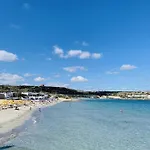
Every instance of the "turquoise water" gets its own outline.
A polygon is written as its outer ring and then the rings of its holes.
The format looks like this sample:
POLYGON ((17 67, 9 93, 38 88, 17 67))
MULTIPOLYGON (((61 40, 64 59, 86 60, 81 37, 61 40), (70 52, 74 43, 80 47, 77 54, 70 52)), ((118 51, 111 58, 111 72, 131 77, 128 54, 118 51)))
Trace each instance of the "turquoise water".
POLYGON ((64 102, 48 108, 43 109, 41 114, 37 114, 33 117, 36 117, 36 124, 35 122, 29 125, 29 127, 16 138, 8 142, 7 145, 11 147, 3 147, 4 149, 15 150, 150 150, 150 101, 131 101, 109 100, 96 100, 92 101, 88 100, 86 101, 74 102, 70 103, 68 102, 64 102))

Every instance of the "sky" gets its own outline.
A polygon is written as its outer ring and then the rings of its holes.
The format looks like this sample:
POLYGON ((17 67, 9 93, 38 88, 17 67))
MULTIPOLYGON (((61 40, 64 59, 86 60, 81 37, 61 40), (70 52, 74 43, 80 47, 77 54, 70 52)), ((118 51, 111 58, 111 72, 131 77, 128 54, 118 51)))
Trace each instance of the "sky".
POLYGON ((35 0, 1 0, 0 3, 0 84, 21 85, 39 85, 43 84, 47 86, 59 86, 83 90, 150 90, 150 6, 150 1, 146 0, 87 0, 35 0))

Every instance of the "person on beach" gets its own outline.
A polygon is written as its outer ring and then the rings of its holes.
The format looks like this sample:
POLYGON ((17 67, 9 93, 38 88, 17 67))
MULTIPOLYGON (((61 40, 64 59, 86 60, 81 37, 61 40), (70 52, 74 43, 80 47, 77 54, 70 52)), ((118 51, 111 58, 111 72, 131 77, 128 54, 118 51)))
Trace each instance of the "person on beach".
POLYGON ((39 108, 39 112, 41 112, 41 108, 39 108))

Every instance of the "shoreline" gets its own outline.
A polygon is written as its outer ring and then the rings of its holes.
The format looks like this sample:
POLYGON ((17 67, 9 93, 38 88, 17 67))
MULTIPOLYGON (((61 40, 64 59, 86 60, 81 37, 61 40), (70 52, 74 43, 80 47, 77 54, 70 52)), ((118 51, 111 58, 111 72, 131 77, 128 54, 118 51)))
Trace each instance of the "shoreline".
POLYGON ((9 133, 11 134, 11 132, 17 128, 22 126, 26 121, 30 120, 30 117, 31 119, 33 113, 39 109, 37 108, 44 108, 52 106, 64 101, 66 99, 59 99, 61 100, 54 101, 50 103, 43 104, 37 103, 34 105, 24 106, 18 107, 21 109, 17 110, 12 109, 8 108, 10 109, 0 111, 0 137, 1 139, 1 135, 3 137, 2 135, 9 133), (32 107, 31 111, 30 108, 30 107, 32 107))
POLYGON ((125 100, 130 101, 135 100, 139 101, 137 100, 142 101, 150 101, 150 99, 136 98, 97 98, 97 100, 125 100))

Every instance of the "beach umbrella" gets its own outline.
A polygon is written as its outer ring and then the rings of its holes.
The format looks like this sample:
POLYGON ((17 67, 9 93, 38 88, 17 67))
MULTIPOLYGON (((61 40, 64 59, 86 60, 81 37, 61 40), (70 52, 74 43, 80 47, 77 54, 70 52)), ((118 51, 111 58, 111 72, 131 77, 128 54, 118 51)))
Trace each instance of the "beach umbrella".
POLYGON ((14 105, 15 103, 14 99, 13 101, 12 99, 10 102, 11 105, 14 105))
POLYGON ((8 106, 9 105, 8 101, 5 101, 1 104, 4 106, 8 106))

